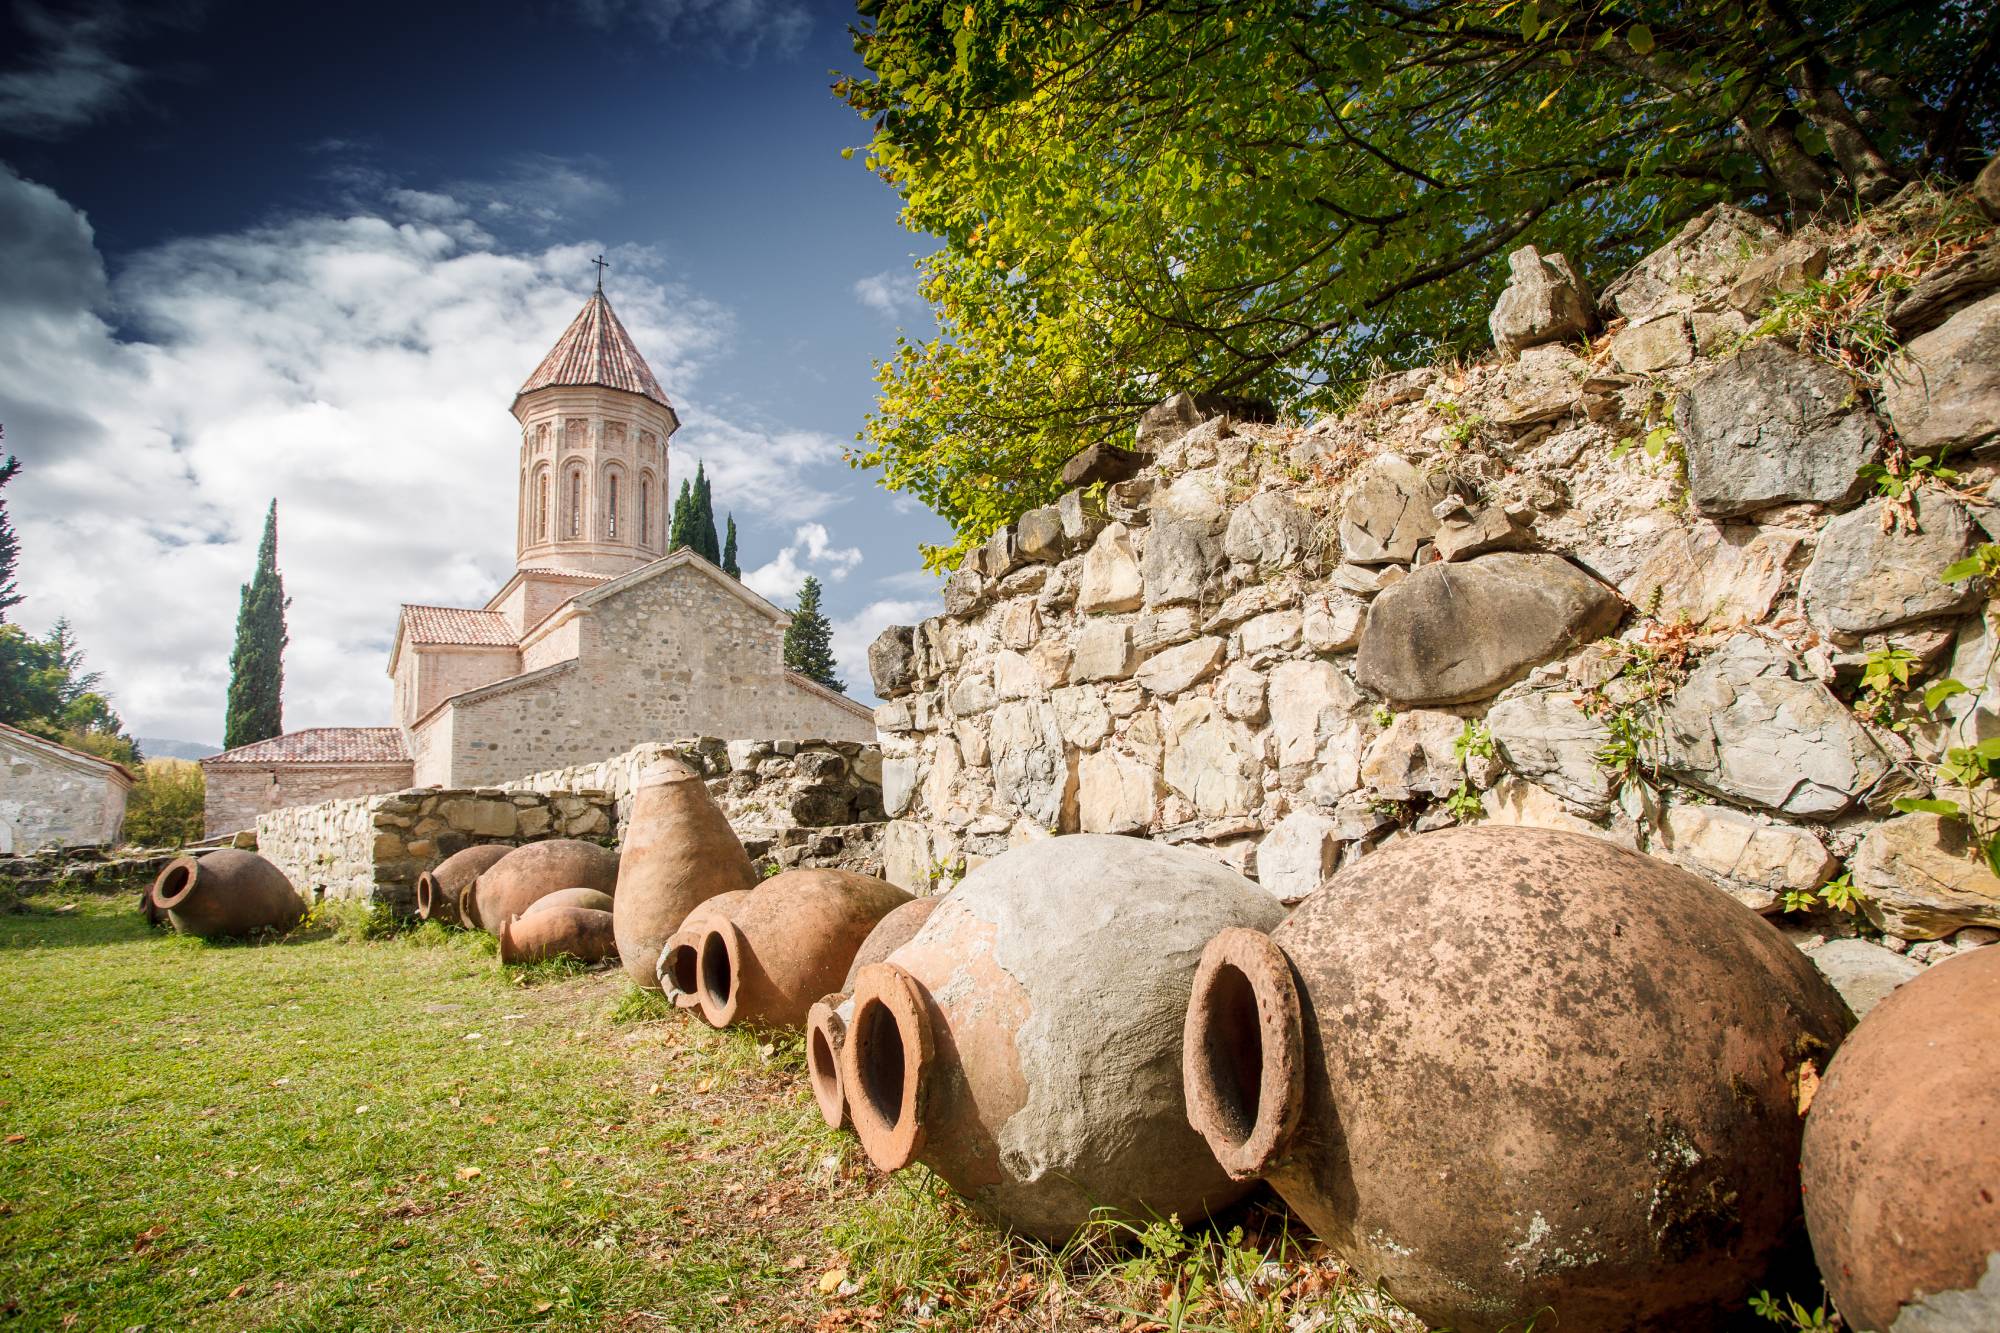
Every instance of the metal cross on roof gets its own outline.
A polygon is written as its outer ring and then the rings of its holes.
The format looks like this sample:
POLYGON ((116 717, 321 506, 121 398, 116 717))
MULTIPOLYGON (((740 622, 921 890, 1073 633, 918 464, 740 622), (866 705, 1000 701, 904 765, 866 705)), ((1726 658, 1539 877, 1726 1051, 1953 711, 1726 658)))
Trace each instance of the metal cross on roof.
POLYGON ((601 254, 591 261, 599 270, 597 277, 597 290, 600 294, 603 289, 603 270, 609 266, 601 254))

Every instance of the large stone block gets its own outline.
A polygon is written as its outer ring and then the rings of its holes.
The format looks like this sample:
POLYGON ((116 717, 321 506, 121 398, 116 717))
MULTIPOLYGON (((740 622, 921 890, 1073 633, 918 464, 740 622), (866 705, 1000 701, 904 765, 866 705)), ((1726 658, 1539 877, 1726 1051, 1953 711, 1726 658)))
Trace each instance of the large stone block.
POLYGON ((1694 382, 1676 403, 1676 422, 1687 458, 1691 499, 1702 512, 1714 516, 1739 515, 1789 502, 1845 503, 1860 492, 1858 469, 1872 457, 1882 438, 1881 428, 1846 373, 1774 340, 1761 340, 1723 362, 1694 382))
POLYGON ((1616 793, 1611 775, 1597 758, 1611 738, 1604 724, 1584 713, 1575 694, 1530 690, 1498 701, 1485 719, 1500 756, 1511 769, 1574 806, 1595 816, 1609 810, 1616 793))
POLYGON ((1141 685, 1154 694, 1172 697, 1180 694, 1211 675, 1221 667, 1226 651, 1226 643, 1222 638, 1209 636, 1170 648, 1149 659, 1139 667, 1135 677, 1141 685))
POLYGON ((1255 496, 1246 504, 1235 509, 1229 519, 1224 541, 1225 554, 1232 560, 1272 568, 1289 566, 1302 560, 1312 551, 1314 542, 1314 522, 1311 516, 1288 497, 1278 491, 1266 491, 1255 496))
POLYGON ((1670 525, 1650 539, 1651 552, 1639 568, 1620 582, 1620 592, 1629 602, 1665 622, 1686 619, 1717 628, 1754 624, 1764 619, 1784 585, 1787 566, 1803 539, 1799 533, 1750 525, 1720 525, 1697 521, 1691 526, 1670 525))
POLYGON ((517 834, 517 811, 510 801, 460 798, 442 802, 439 811, 452 828, 473 836, 495 838, 511 838, 517 834))
POLYGON ((1132 758, 1108 750, 1086 755, 1079 762, 1078 787, 1079 827, 1086 833, 1140 834, 1151 831, 1162 786, 1156 771, 1132 758))
POLYGON ((1123 680, 1131 676, 1136 660, 1130 624, 1101 621, 1085 621, 1078 634, 1071 669, 1071 678, 1078 682, 1123 680))
POLYGON ((1530 245, 1509 254, 1510 279, 1489 317, 1489 327, 1502 360, 1513 361, 1527 348, 1588 334, 1595 326, 1595 303, 1583 278, 1566 256, 1559 253, 1544 255, 1530 245))
POLYGON ((1956 313, 1937 328, 1911 341, 1885 371, 1882 395, 1884 407, 1907 449, 1934 453, 1947 448, 1962 450, 1987 445, 2000 436, 2000 295, 1992 296, 1956 313))
POLYGON ((1258 883, 1285 903, 1297 902, 1318 889, 1336 867, 1339 849, 1343 842, 1341 821, 1313 809, 1292 812, 1278 821, 1257 845, 1258 883))
POLYGON ((1164 777, 1169 787, 1187 800, 1202 819, 1250 814, 1262 801, 1262 764, 1258 746, 1247 728, 1222 716, 1211 700, 1190 698, 1175 709, 1172 725, 1173 741, 1166 750, 1164 777))
POLYGON ((1359 764, 1370 725, 1371 707, 1346 673, 1327 661, 1290 661, 1278 664, 1270 673, 1267 695, 1270 730, 1281 775, 1295 782, 1310 773, 1316 797, 1328 805, 1360 786, 1359 764))
POLYGON ((1947 584, 1939 574, 1968 551, 1975 535, 1973 520, 1962 504, 1937 492, 1919 491, 1915 498, 1919 526, 1914 531, 1905 523, 1888 524, 1887 501, 1877 500, 1829 521, 1822 530, 1815 555, 1800 588, 1811 618, 1839 642, 1853 643, 1865 636, 1941 615, 1968 611, 1984 598, 1976 579, 1947 584))
POLYGON ((1731 205, 1718 205, 1686 223, 1674 238, 1606 287, 1602 306, 1635 323, 1667 310, 1691 310, 1704 293, 1727 287, 1756 256, 1780 243, 1783 233, 1762 218, 1731 205))
POLYGON ((1805 951, 1808 958, 1840 995, 1856 1018, 1861 1019, 1878 1003, 1899 986, 1923 974, 1924 965, 1870 941, 1857 938, 1832 939, 1805 951))
POLYGON ((912 626, 894 625, 884 629, 870 645, 868 651, 868 664, 875 693, 885 700, 895 698, 910 691, 915 680, 915 630, 912 626))
POLYGON ((1357 681, 1401 708, 1456 704, 1490 697, 1534 667, 1611 631, 1622 616, 1622 607, 1612 591, 1561 557, 1547 554, 1495 553, 1460 563, 1427 565, 1379 595, 1370 607, 1356 664, 1357 681))
POLYGON ((1169 517, 1157 513, 1147 535, 1143 572, 1145 606, 1149 607, 1201 601, 1209 579, 1222 565, 1221 545, 1212 523, 1206 520, 1169 517))
POLYGON ((1777 646, 1755 635, 1737 635, 1700 663, 1670 701, 1663 716, 1663 767, 1669 775, 1725 798, 1806 819, 1830 819, 1843 813, 1891 770, 1888 757, 1848 708, 1777 646))
POLYGON ((1055 710, 1050 704, 1037 700, 1002 703, 994 711, 990 737, 994 789, 998 795, 1040 825, 1050 829, 1060 829, 1074 795, 1075 772, 1068 759, 1055 710))
POLYGON ((1140 606, 1144 589, 1138 561, 1134 553, 1129 531, 1122 524, 1112 523, 1102 529, 1084 558, 1077 598, 1077 611, 1085 615, 1133 610, 1140 606))
POLYGON ((1338 529, 1344 560, 1356 565, 1406 563, 1414 558, 1417 547, 1437 531, 1436 505, 1447 494, 1445 484, 1396 455, 1380 455, 1362 466, 1349 488, 1338 529))
POLYGON ((1863 910, 1882 931, 1907 939, 1938 939, 1969 925, 2000 926, 2000 883, 1978 850, 1971 826, 1966 820, 1918 812, 1889 820, 1867 833, 1849 863, 1852 881, 1863 894, 1863 910))

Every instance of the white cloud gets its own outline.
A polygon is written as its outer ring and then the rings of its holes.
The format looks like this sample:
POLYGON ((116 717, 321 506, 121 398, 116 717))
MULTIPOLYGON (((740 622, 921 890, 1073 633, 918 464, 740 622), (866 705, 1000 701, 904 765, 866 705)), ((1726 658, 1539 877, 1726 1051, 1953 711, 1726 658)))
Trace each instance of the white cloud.
POLYGON ((14 18, 27 38, 21 63, 0 73, 0 130, 34 138, 54 139, 80 128, 123 103, 136 90, 141 72, 115 55, 112 47, 133 28, 122 8, 107 5, 93 13, 58 14, 41 5, 22 0, 14 6, 14 18))
MULTIPOLYGON (((449 206, 455 195, 423 190, 370 212, 300 217, 231 234, 178 240, 128 256, 109 279, 85 217, 57 195, 0 165, 0 232, 8 245, 0 289, 0 422, 25 468, 7 496, 22 539, 20 620, 34 631, 66 613, 135 734, 216 741, 239 586, 250 574, 265 504, 278 498, 281 566, 292 601, 285 698, 287 727, 387 722, 386 652, 400 601, 479 605, 511 570, 517 428, 507 411, 515 389, 574 315, 592 274, 589 244, 506 250, 449 206)), ((721 493, 766 523, 803 524, 791 558, 831 579, 853 568, 860 554, 834 547, 818 523, 847 475, 836 444, 820 436, 738 425, 703 410, 702 371, 727 345, 729 312, 666 282, 657 255, 634 248, 613 250, 617 310, 685 417, 721 493)), ((693 462, 676 436, 676 472, 693 462)))
POLYGON ((781 549, 771 562, 743 574, 743 583, 769 600, 788 606, 793 605, 800 586, 808 575, 820 576, 823 581, 841 581, 862 561, 862 553, 854 547, 835 547, 826 526, 816 522, 803 524, 796 529, 793 542, 781 549))
POLYGON ((867 648, 889 625, 914 624, 941 611, 941 598, 933 597, 923 599, 890 599, 869 603, 853 615, 834 621, 831 643, 842 678, 848 685, 850 694, 858 698, 874 698, 867 660, 867 648))
POLYGON ((579 0, 577 8, 595 26, 609 28, 634 20, 650 28, 661 43, 674 49, 703 48, 748 62, 766 52, 779 57, 794 55, 801 49, 813 26, 808 6, 795 0, 579 0))
POLYGON ((898 274, 886 270, 857 280, 853 285, 853 294, 862 305, 885 316, 893 318, 921 308, 917 277, 914 273, 898 274))

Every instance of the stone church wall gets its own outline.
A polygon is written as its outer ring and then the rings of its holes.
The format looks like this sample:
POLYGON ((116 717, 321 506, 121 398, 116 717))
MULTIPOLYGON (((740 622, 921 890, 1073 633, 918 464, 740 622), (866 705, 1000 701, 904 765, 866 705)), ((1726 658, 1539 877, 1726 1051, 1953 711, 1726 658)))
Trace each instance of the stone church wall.
POLYGON ((376 795, 409 787, 412 779, 412 764, 308 765, 292 764, 271 768, 205 767, 204 837, 212 837, 255 827, 260 816, 270 811, 345 798, 376 795))
POLYGON ((1874 376, 1858 376, 1761 322, 1774 292, 1917 252, 1924 226, 1782 237, 1748 214, 1716 211, 1609 289, 1598 336, 1573 327, 1516 340, 1507 302, 1562 306, 1517 276, 1494 321, 1514 357, 1393 374, 1372 384, 1352 409, 1307 427, 1240 423, 1171 399, 1140 423, 1141 457, 1101 448, 1072 462, 1075 489, 995 536, 948 581, 944 615, 884 634, 871 651, 883 748, 887 873, 906 888, 933 888, 1014 844, 1075 830, 1138 834, 1201 849, 1292 901, 1387 842, 1463 820, 1569 829, 1614 840, 1686 867, 1812 942, 1857 929, 1820 891, 1847 875, 1897 966, 2000 938, 2000 882, 1967 847, 1963 823, 1894 810, 1896 798, 1930 796, 1945 748, 2000 731, 1987 683, 2000 627, 1979 582, 1944 583, 1939 572, 2000 532, 2000 384, 1998 264, 1918 284, 1903 306, 1905 351, 1874 376), (1910 500, 1869 485, 1862 465, 1897 461, 1896 436, 1913 456, 1953 444, 1958 478, 1926 481, 1910 500), (1972 686, 1934 717, 1918 701, 1933 674, 1972 686), (1918 687, 1870 690, 1861 677, 1892 662, 1918 687))
POLYGON ((0 855, 24 855, 50 846, 71 847, 116 843, 125 813, 128 787, 108 771, 83 761, 72 762, 45 754, 37 748, 0 735, 0 855))
POLYGON ((579 619, 578 657, 536 679, 483 691, 447 705, 415 732, 417 784, 481 785, 514 780, 527 773, 596 761, 644 742, 707 731, 756 736, 809 736, 858 741, 874 739, 869 719, 792 684, 781 672, 782 626, 701 572, 685 567, 670 569, 596 604, 579 619), (657 652, 629 653, 626 646, 670 644, 665 666, 657 652))

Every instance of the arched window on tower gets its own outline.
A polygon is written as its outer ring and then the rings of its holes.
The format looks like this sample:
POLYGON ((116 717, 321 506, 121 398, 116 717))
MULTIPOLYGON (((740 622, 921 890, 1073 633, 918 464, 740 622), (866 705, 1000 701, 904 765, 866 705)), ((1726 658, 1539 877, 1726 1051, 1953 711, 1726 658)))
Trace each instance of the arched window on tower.
POLYGON ((537 540, 546 540, 548 536, 550 517, 550 478, 545 465, 538 475, 535 504, 535 536, 537 540))
POLYGON ((649 545, 651 528, 650 509, 650 479, 642 476, 640 494, 638 541, 643 545, 649 545))
POLYGON ((580 538, 582 526, 582 505, 581 501, 582 481, 582 474, 580 470, 573 470, 569 477, 568 518, 568 536, 572 539, 580 538))
POLYGON ((616 539, 618 534, 620 475, 614 471, 607 475, 607 504, 606 508, 607 538, 616 539))

